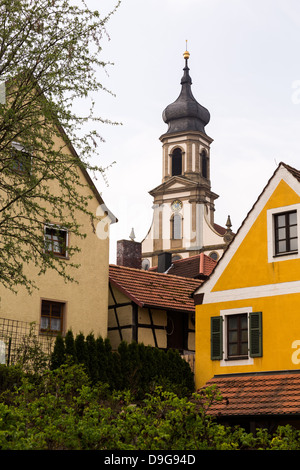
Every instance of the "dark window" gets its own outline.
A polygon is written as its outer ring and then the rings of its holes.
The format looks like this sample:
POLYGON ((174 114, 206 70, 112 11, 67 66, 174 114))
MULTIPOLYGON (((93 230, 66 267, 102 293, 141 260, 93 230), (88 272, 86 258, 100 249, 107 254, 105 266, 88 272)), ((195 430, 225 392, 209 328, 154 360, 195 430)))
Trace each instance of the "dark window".
POLYGON ((298 246, 297 211, 292 211, 274 215, 275 241, 275 255, 279 255, 297 251, 298 246))
POLYGON ((67 231, 58 227, 54 227, 46 226, 45 229, 45 247, 46 251, 52 253, 57 256, 66 257, 67 241, 67 231))
POLYGON ((248 358, 248 323, 247 314, 241 314, 239 315, 231 315, 227 317, 227 359, 248 358))
POLYGON ((217 252, 211 252, 209 255, 209 257, 216 261, 217 259, 218 261, 219 256, 217 252))
POLYGON ((52 301, 43 300, 41 310, 41 332, 62 333, 63 327, 63 323, 64 303, 52 301))
POLYGON ((173 151, 172 156, 172 176, 179 175, 183 174, 182 173, 182 153, 180 149, 178 148, 177 148, 173 151))
POLYGON ((202 175, 205 179, 206 178, 208 177, 207 160, 207 154, 205 150, 202 150, 201 155, 200 153, 201 159, 202 175))
POLYGON ((180 351, 187 349, 188 345, 188 316, 180 312, 168 312, 167 317, 167 349, 176 349, 180 351))

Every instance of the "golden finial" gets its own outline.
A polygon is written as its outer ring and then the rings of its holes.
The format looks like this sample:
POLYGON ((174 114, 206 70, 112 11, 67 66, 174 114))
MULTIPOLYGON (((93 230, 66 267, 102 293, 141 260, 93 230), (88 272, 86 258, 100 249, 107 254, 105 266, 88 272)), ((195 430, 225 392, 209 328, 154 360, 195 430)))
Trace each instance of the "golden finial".
POLYGON ((185 54, 183 54, 185 59, 189 59, 190 55, 188 51, 187 50, 187 39, 186 42, 186 51, 183 53, 185 54))

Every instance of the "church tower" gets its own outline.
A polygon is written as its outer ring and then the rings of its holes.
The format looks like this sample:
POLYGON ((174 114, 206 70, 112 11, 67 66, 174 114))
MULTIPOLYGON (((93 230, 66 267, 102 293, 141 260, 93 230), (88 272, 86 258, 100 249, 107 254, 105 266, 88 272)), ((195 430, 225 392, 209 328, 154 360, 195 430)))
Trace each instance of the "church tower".
POLYGON ((191 88, 192 82, 189 72, 188 62, 190 54, 186 51, 184 55, 185 64, 181 81, 181 91, 176 101, 166 107, 163 113, 163 120, 168 125, 168 129, 160 138, 162 145, 162 183, 149 193, 153 198, 153 220, 149 231, 142 243, 143 266, 147 268, 157 266, 157 256, 163 252, 171 252, 173 260, 182 258, 186 258, 202 252, 216 259, 221 256, 231 235, 230 225, 230 219, 227 220, 227 229, 221 227, 214 222, 215 201, 219 196, 211 191, 210 168, 210 147, 213 141, 206 133, 205 126, 210 122, 210 112, 195 100, 191 88))

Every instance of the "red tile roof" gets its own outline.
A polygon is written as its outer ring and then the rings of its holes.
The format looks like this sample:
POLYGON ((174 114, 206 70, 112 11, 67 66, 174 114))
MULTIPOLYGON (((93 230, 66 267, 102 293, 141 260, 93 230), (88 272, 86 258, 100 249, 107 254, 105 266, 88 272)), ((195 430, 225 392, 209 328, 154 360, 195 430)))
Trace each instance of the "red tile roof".
POLYGON ((251 374, 228 376, 216 376, 206 383, 205 387, 213 385, 217 386, 222 396, 222 401, 217 401, 210 407, 209 414, 217 416, 224 416, 277 415, 300 415, 300 371, 290 371, 288 372, 282 372, 251 374))
POLYGON ((201 254, 175 261, 172 262, 172 267, 168 270, 168 274, 170 274, 185 277, 194 278, 199 277, 199 275, 209 276, 215 267, 217 262, 210 257, 202 253, 201 254))
POLYGON ((115 265, 110 265, 109 270, 109 279, 112 284, 138 305, 142 307, 150 307, 172 310, 193 312, 195 308, 192 294, 196 288, 200 286, 203 281, 186 278, 136 269, 115 265))

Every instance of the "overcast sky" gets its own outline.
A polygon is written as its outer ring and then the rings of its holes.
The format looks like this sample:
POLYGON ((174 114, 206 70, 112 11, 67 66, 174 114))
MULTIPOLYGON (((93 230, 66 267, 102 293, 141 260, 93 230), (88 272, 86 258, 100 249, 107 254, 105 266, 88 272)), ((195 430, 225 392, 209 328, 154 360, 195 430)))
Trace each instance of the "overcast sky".
MULTIPOLYGON (((103 40, 103 59, 115 63, 107 69, 108 75, 102 74, 104 83, 116 96, 101 92, 96 99, 97 109, 101 117, 122 122, 122 126, 101 126, 100 131, 105 141, 101 146, 99 164, 105 166, 117 162, 107 171, 108 187, 100 177, 96 184, 106 204, 119 221, 111 227, 111 263, 115 263, 116 241, 128 237, 133 226, 137 241, 142 241, 152 224, 152 199, 148 192, 162 182, 162 152, 159 137, 168 129, 162 118, 162 112, 166 106, 176 100, 180 92, 180 81, 183 74, 185 43, 188 39, 189 63, 193 94, 198 101, 210 111, 211 119, 205 131, 214 141, 211 146, 211 176, 212 190, 220 196, 216 202, 215 223, 226 225, 227 215, 231 216, 233 231, 237 230, 278 165, 282 161, 300 169, 300 1, 295 0, 123 0, 120 7, 107 26, 110 40, 103 40)), ((116 3, 112 0, 87 0, 88 5, 105 13, 116 3)))

